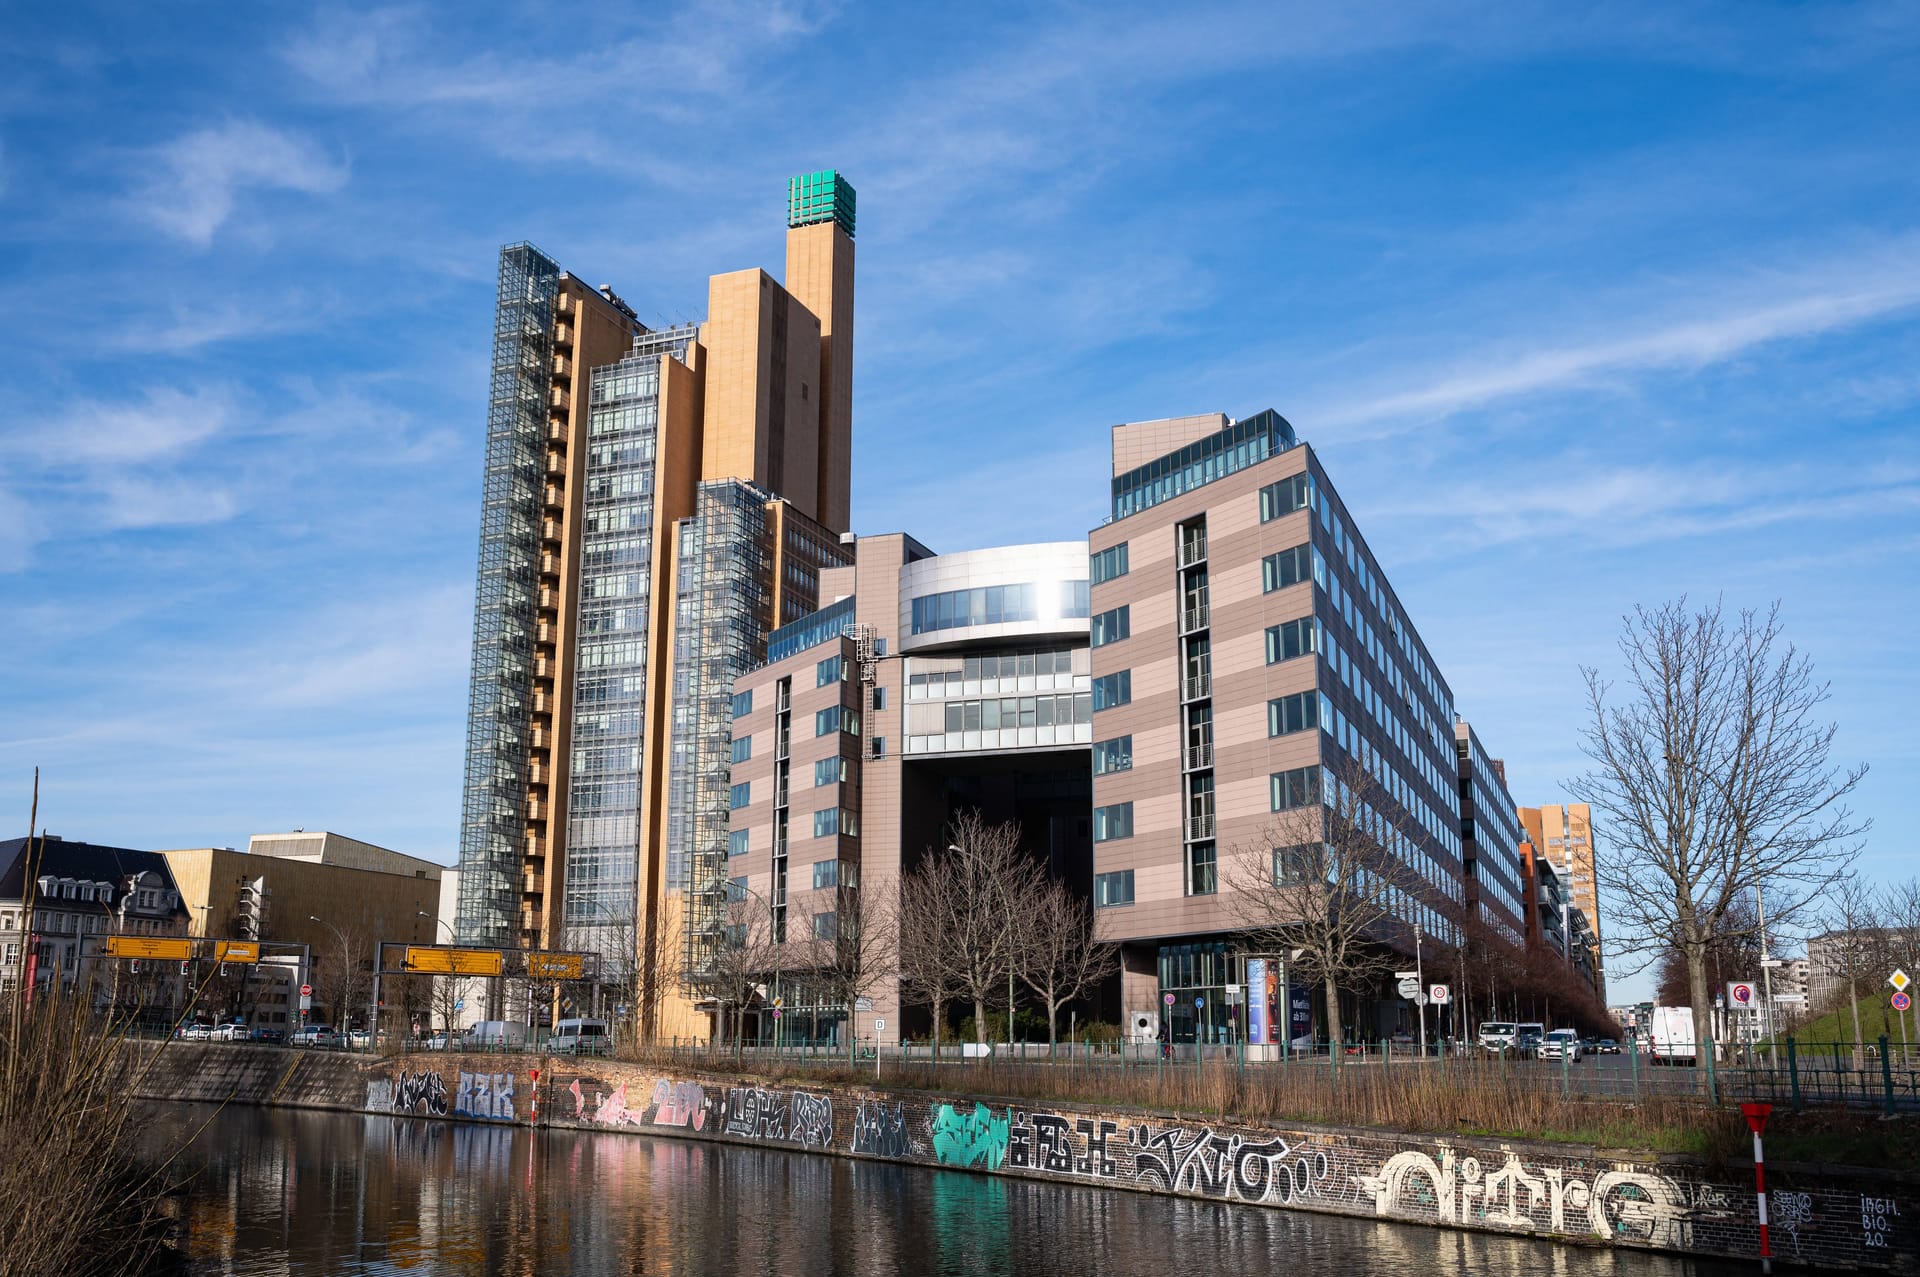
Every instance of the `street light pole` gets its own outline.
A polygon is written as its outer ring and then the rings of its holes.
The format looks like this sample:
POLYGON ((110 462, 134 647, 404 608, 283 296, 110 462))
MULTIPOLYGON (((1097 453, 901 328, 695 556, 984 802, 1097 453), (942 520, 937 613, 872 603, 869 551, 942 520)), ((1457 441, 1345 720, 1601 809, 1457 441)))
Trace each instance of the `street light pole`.
POLYGON ((1416 977, 1417 987, 1416 1009, 1419 1019, 1419 1038, 1421 1055, 1424 1062, 1427 1052, 1425 1009, 1427 992, 1424 980, 1422 954, 1422 931, 1420 923, 1416 921, 1413 925, 1414 935, 1416 943, 1416 977))
MULTIPOLYGON (((334 934, 339 943, 342 963, 342 979, 343 1009, 351 1011, 346 1001, 351 991, 350 964, 352 960, 349 942, 343 930, 336 925, 315 915, 309 915, 309 920, 321 924, 334 934)), ((371 1013, 369 1035, 370 1043, 377 1047, 378 965, 378 949, 376 941, 374 987, 370 1009, 371 1013)), ((349 1031, 349 1046, 351 1046, 351 1036, 349 1031)))

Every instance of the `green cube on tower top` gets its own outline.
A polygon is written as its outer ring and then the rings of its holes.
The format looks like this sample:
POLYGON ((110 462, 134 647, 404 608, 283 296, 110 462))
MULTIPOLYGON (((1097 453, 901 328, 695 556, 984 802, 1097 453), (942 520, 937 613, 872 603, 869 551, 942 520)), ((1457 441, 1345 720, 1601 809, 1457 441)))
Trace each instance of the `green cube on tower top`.
POLYGON ((851 239, 855 233, 855 191, 851 184, 834 169, 792 177, 789 186, 789 228, 831 221, 837 223, 851 239))

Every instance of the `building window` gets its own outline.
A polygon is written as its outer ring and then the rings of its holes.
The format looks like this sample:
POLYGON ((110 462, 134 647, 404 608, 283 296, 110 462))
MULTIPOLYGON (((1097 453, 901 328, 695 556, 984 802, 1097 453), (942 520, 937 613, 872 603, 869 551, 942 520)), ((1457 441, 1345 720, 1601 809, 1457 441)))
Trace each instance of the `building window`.
POLYGON ((745 854, 749 849, 749 830, 734 830, 729 832, 729 857, 745 854))
POLYGON ((1268 701, 1269 737, 1275 737, 1313 729, 1331 721, 1331 705, 1322 703, 1324 698, 1314 690, 1304 692, 1268 701))
POLYGON ((834 887, 839 884, 839 861, 835 859, 815 862, 812 867, 813 888, 817 890, 834 887))
POLYGON ((753 695, 751 689, 734 694, 732 701, 734 718, 740 718, 752 712, 753 695))
POLYGON ((1096 553, 1091 556, 1090 579, 1091 584, 1097 584, 1127 574, 1129 570, 1128 547, 1126 541, 1096 553))
POLYGON ((1217 893, 1217 873, 1216 846, 1212 841, 1192 844, 1188 850, 1187 895, 1210 895, 1217 893))
POLYGON ((1113 674, 1102 676, 1092 681, 1092 703, 1095 712, 1128 704, 1131 699, 1130 670, 1123 670, 1113 674))
POLYGON ((1131 735, 1096 743, 1092 746, 1093 772, 1096 776, 1130 769, 1132 765, 1131 735))
POLYGON ((859 711, 835 705, 816 712, 816 737, 825 735, 838 730, 857 737, 860 733, 859 711))
POLYGON ((1317 766, 1308 766, 1271 775, 1271 809, 1277 812, 1318 804, 1321 799, 1321 769, 1317 766))
POLYGON ((735 810, 746 807, 750 801, 750 782, 731 785, 730 802, 730 807, 735 810))
POLYGON ((1314 501, 1313 481, 1309 475, 1305 472, 1265 486, 1259 492, 1261 522, 1266 522, 1311 507, 1314 501))
POLYGON ((1130 634, 1130 605, 1123 605, 1092 617, 1090 621, 1090 646, 1094 648, 1128 638, 1130 634))
POLYGON ((877 759, 886 757, 886 738, 882 736, 871 737, 871 757, 877 759))
POLYGON ((1134 902, 1134 870, 1129 869, 1095 875, 1095 884, 1094 902, 1097 907, 1108 907, 1130 905, 1134 902))
POLYGON ((885 709, 887 689, 881 686, 874 686, 871 693, 870 708, 877 711, 885 709))
POLYGON ((1312 579, 1324 585, 1324 573, 1309 543, 1265 557, 1262 562, 1264 592, 1272 592, 1312 579))
POLYGON ((737 764, 748 760, 751 756, 752 737, 750 735, 733 740, 731 751, 731 761, 737 764))
POLYGON ((814 783, 815 787, 843 782, 847 779, 848 771, 847 760, 839 756, 816 761, 814 769, 814 783))
POLYGON ((836 912, 826 912, 812 916, 812 930, 814 938, 827 941, 838 940, 838 921, 836 912))
POLYGON ((749 876, 739 876, 729 879, 727 893, 728 902, 741 903, 748 899, 749 889, 749 876))
POLYGON ((1129 802, 1094 808, 1094 842, 1109 841, 1131 837, 1133 832, 1133 802, 1129 802))
POLYGON ((1307 617, 1267 628, 1266 633, 1267 663, 1272 664, 1316 653, 1321 650, 1319 623, 1316 618, 1307 617))
POLYGON ((817 838, 837 834, 839 830, 839 811, 836 807, 813 812, 813 836, 817 838))
POLYGON ((816 687, 824 686, 845 680, 845 663, 842 656, 836 655, 816 663, 816 687))

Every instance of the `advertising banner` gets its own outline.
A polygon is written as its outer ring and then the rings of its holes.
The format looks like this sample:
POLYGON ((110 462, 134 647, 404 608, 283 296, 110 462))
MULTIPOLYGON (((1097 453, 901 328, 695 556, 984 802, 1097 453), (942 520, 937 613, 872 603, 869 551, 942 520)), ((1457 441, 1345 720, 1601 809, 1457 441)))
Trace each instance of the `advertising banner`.
POLYGON ((1290 1041, 1312 1036, 1313 1027, 1311 988, 1300 985, 1290 985, 1288 993, 1289 999, 1289 1029, 1290 1041))
POLYGON ((1268 961, 1261 958, 1249 958, 1246 965, 1247 979, 1247 1009, 1248 1041, 1252 1044, 1262 1044, 1270 1041, 1269 1034, 1268 961))

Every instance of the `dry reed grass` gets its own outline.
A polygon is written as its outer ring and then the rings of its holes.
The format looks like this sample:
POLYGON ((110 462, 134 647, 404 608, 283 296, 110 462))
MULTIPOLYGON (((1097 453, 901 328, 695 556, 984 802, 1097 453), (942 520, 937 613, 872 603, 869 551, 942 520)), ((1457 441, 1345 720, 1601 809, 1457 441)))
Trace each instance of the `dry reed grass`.
POLYGON ((168 1261, 168 1169, 144 1164, 134 1151, 136 1114, 132 1098, 134 1083, 164 1045, 131 1040, 123 1027, 97 1019, 85 999, 41 990, 30 1003, 17 989, 0 1010, 0 1277, 58 1277, 148 1273, 168 1261))

